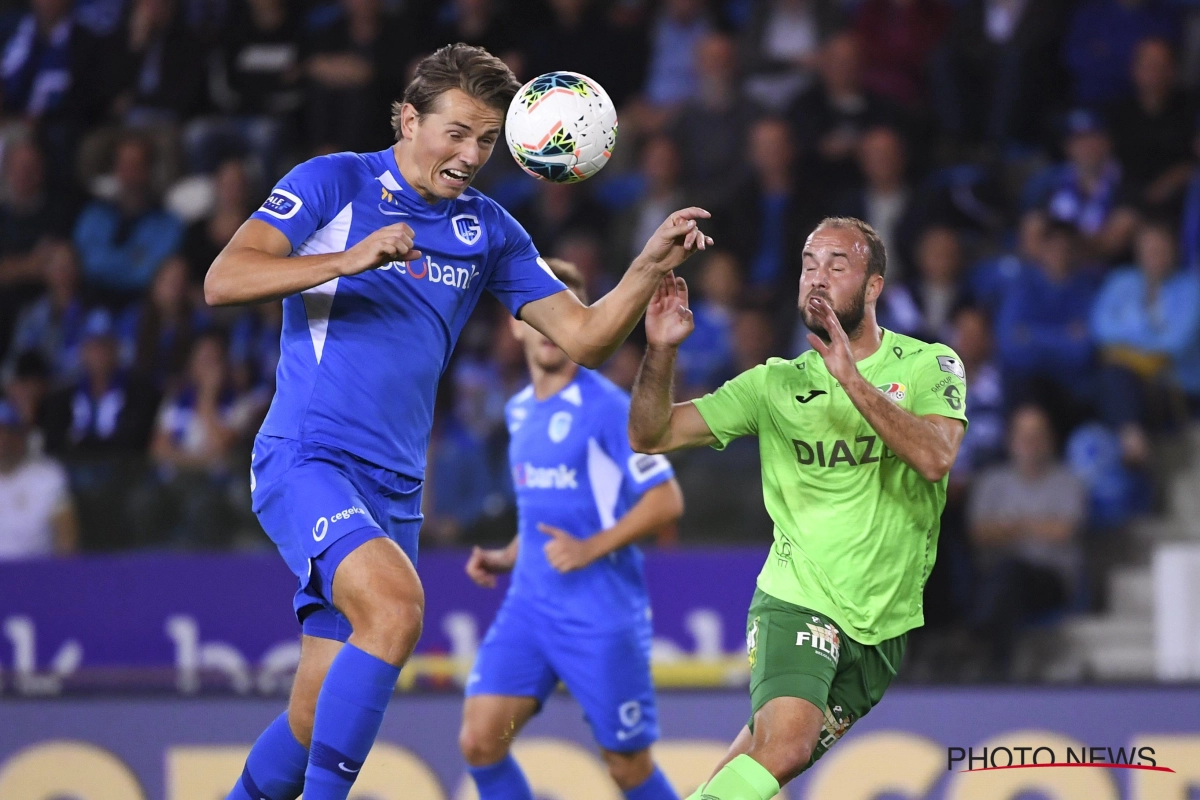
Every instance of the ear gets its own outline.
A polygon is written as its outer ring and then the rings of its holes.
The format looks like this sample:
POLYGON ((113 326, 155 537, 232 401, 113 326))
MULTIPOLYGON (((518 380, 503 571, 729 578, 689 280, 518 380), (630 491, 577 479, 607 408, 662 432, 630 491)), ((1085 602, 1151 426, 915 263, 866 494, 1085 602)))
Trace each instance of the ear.
POLYGON ((865 303, 874 304, 881 294, 884 287, 885 282, 883 277, 877 274, 872 274, 868 279, 868 283, 864 299, 865 303))
POLYGON ((420 119, 415 107, 409 103, 404 103, 401 109, 401 135, 403 139, 410 139, 414 138, 416 130, 420 123, 420 119))

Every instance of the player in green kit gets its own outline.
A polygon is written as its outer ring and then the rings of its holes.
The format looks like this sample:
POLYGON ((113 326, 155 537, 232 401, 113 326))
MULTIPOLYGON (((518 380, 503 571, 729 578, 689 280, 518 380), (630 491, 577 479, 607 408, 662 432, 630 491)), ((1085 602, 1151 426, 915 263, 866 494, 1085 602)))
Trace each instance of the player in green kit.
POLYGON ((753 714, 713 776, 691 797, 706 800, 766 800, 807 768, 880 700, 902 659, 908 631, 923 624, 922 591, 934 561, 948 475, 966 427, 964 369, 954 352, 944 345, 930 344, 879 328, 874 307, 884 285, 887 253, 870 225, 853 218, 828 218, 818 225, 805 244, 798 302, 813 349, 792 360, 774 358, 732 379, 715 392, 690 402, 671 404, 676 349, 693 328, 684 280, 667 275, 646 313, 647 352, 633 390, 629 426, 631 444, 638 452, 657 453, 707 445, 720 449, 741 435, 759 437, 765 505, 774 523, 774 544, 759 577, 746 624, 753 714))

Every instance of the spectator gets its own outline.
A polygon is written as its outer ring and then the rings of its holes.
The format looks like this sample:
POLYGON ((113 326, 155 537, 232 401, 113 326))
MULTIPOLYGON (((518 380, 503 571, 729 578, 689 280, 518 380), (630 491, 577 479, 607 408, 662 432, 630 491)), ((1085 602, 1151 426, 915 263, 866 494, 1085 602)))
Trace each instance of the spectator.
POLYGON ((262 392, 268 402, 274 391, 277 367, 280 355, 280 346, 283 317, 282 302, 276 301, 258 304, 244 311, 230 327, 230 345, 229 352, 234 384, 240 393, 262 392))
POLYGON ((32 455, 28 451, 28 438, 25 423, 12 405, 0 399, 0 560, 6 560, 72 553, 78 548, 79 532, 64 468, 52 459, 32 455))
POLYGON ((734 193, 714 220, 717 241, 734 252, 742 254, 747 261, 746 283, 755 291, 771 297, 780 285, 798 280, 803 243, 796 237, 806 235, 822 217, 813 202, 813 195, 802 181, 790 129, 785 121, 768 118, 754 123, 749 136, 749 156, 752 172, 750 178, 734 193))
POLYGON ((5 374, 10 372, 18 357, 27 352, 37 352, 56 382, 74 381, 79 375, 79 349, 83 336, 86 313, 79 291, 79 272, 75 250, 67 243, 56 243, 46 248, 46 256, 41 265, 45 292, 43 296, 25 308, 18 317, 12 343, 5 364, 5 374))
POLYGON ((397 43, 412 42, 412 38, 381 15, 380 0, 341 0, 341 17, 312 35, 308 47, 311 53, 304 68, 309 80, 308 117, 310 144, 317 149, 368 151, 380 149, 393 141, 390 124, 390 102, 399 95, 408 53, 394 51, 397 43))
POLYGON ((28 452, 33 455, 41 455, 45 450, 45 437, 42 429, 45 417, 45 401, 50 391, 51 386, 49 369, 39 353, 34 350, 19 355, 5 382, 3 396, 17 411, 28 432, 29 447, 28 452))
POLYGON ((734 255, 729 250, 715 250, 710 253, 700 268, 695 293, 689 304, 693 312, 694 330, 679 348, 680 390, 676 392, 680 399, 696 397, 716 389, 722 380, 733 374, 732 326, 742 287, 741 269, 734 255))
POLYGON ((736 78, 736 52, 732 39, 724 34, 714 33, 704 37, 696 47, 698 85, 695 96, 683 104, 670 127, 671 136, 679 143, 681 156, 688 168, 684 174, 685 185, 698 204, 709 208, 726 199, 745 174, 744 146, 748 125, 755 111, 739 90, 736 78))
POLYGON ((1041 125, 1045 110, 1067 95, 1066 74, 1059 58, 1061 38, 1065 23, 1063 3, 1032 0, 967 0, 958 4, 947 36, 930 80, 936 96, 939 127, 957 143, 968 144, 983 142, 1001 146, 1015 141, 1025 145, 1039 144, 1043 133, 1041 125))
POLYGON ((904 108, 914 111, 922 109, 927 99, 927 74, 933 48, 938 44, 950 20, 950 8, 941 0, 866 0, 859 6, 853 28, 861 40, 864 56, 863 85, 904 108))
POLYGON ((1150 457, 1149 433, 1168 419, 1184 416, 1172 409, 1173 393, 1181 391, 1194 403, 1200 401, 1200 276, 1193 270, 1177 271, 1174 233, 1168 225, 1152 222, 1141 225, 1136 238, 1136 266, 1112 272, 1102 287, 1091 315, 1091 331, 1100 350, 1102 363, 1101 408, 1105 421, 1119 434, 1123 458, 1128 464, 1145 465, 1150 457))
POLYGON ((601 297, 614 287, 616 283, 613 277, 604 271, 603 246, 599 234, 589 229, 567 231, 559 238, 553 251, 556 257, 574 264, 585 280, 588 294, 592 297, 601 297))
POLYGON ((701 0, 666 0, 653 28, 648 75, 645 90, 645 99, 654 107, 671 109, 697 96, 699 80, 696 70, 696 51, 700 43, 713 28, 701 0))
POLYGON ((1004 299, 996 323, 998 350, 1007 385, 1016 403, 1036 402, 1049 410, 1058 430, 1065 433, 1091 414, 1094 377, 1089 322, 1096 291, 1095 274, 1080 266, 1078 234, 1072 225, 1056 222, 1045 232, 1036 266, 1025 272, 1004 299))
POLYGON ((49 256, 49 238, 65 237, 70 229, 67 211, 59 193, 46 190, 42 155, 30 138, 19 138, 0 149, 3 154, 3 189, 0 193, 0 319, 7 320, 0 325, 0 351, 8 351, 11 321, 16 319, 20 308, 35 298, 40 288, 44 262, 49 256))
POLYGON ((644 85, 647 66, 645 32, 641 27, 619 25, 614 18, 617 10, 601 0, 549 0, 551 14, 549 24, 535 29, 526 48, 528 67, 525 74, 532 76, 556 70, 568 70, 591 76, 604 87, 617 108, 622 108, 628 99, 644 85), (618 59, 612 56, 616 53, 622 54, 618 59))
POLYGON ((1064 58, 1073 78, 1075 101, 1078 105, 1096 107, 1114 101, 1129 90, 1130 63, 1137 42, 1149 37, 1160 37, 1174 42, 1182 29, 1176 11, 1160 0, 1087 0, 1078 5, 1069 23, 1064 46, 1064 58))
POLYGON ((179 379, 188 363, 194 342, 209 323, 209 315, 204 309, 195 307, 188 291, 188 269, 183 257, 172 256, 159 268, 144 300, 131 314, 135 321, 130 327, 134 330, 134 353, 132 364, 138 375, 161 391, 171 388, 179 379))
POLYGON ((670 137, 659 133, 649 138, 642 149, 638 178, 641 184, 639 195, 633 205, 618 216, 613 227, 614 252, 611 261, 614 270, 623 270, 641 251, 645 243, 666 217, 677 209, 692 205, 680 182, 681 164, 679 149, 670 137))
POLYGON ((1025 190, 1027 214, 1034 226, 1043 226, 1051 219, 1072 224, 1079 230, 1090 256, 1107 260, 1119 258, 1127 249, 1136 221, 1120 164, 1113 156, 1111 140, 1099 114, 1085 109, 1076 109, 1067 116, 1065 146, 1067 162, 1047 169, 1033 178, 1025 190))
POLYGON ((962 275, 963 267, 962 248, 957 234, 951 227, 931 226, 920 236, 916 249, 917 272, 912 287, 912 294, 922 316, 922 326, 931 341, 946 342, 950 340, 952 324, 957 310, 967 302, 967 289, 962 275))
POLYGON ((859 218, 869 223, 879 235, 887 250, 889 277, 894 284, 911 276, 911 254, 918 210, 914 191, 907 182, 905 148, 899 132, 893 128, 877 127, 864 133, 858 143, 858 160, 864 181, 861 186, 844 193, 839 201, 838 211, 841 215, 859 218))
POLYGON ((97 66, 105 70, 109 108, 112 116, 129 126, 175 126, 203 109, 204 99, 206 55, 202 46, 178 12, 176 0, 132 0, 126 30, 117 32, 106 44, 103 64, 97 66))
POLYGON ((89 457, 136 455, 145 451, 153 424, 158 396, 139 379, 119 367, 119 344, 111 317, 107 311, 99 309, 90 312, 85 323, 80 351, 81 379, 59 391, 48 399, 47 430, 47 450, 55 455, 89 457))
POLYGON ((950 478, 951 484, 963 488, 968 487, 981 470, 1001 460, 1004 456, 1007 406, 1002 372, 993 355, 993 338, 990 324, 984 312, 972 306, 962 306, 954 316, 952 344, 964 368, 970 390, 970 425, 965 434, 950 478))
POLYGON ((853 185, 858 178, 857 157, 860 138, 865 130, 894 121, 895 114, 884 100, 863 86, 861 78, 861 54, 859 42, 852 34, 842 33, 831 38, 822 49, 819 64, 820 81, 801 94, 789 113, 803 156, 812 163, 808 173, 814 184, 824 187, 833 196, 853 185))
POLYGON ((1152 38, 1140 41, 1135 48, 1132 63, 1133 93, 1116 102, 1109 116, 1115 153, 1121 164, 1123 180, 1128 183, 1128 192, 1144 206, 1161 207, 1178 198, 1191 173, 1190 154, 1195 108, 1176 80, 1175 58, 1169 43, 1162 39, 1152 38))
POLYGON ((7 113, 34 120, 64 108, 71 85, 73 23, 70 0, 33 0, 29 11, 23 15, 5 46, 2 68, 3 84, 3 110, 7 113))
POLYGON ((771 316, 765 308, 746 304, 735 313, 732 324, 732 347, 733 363, 731 372, 723 377, 727 380, 764 362, 776 352, 775 327, 771 316))
POLYGON ((1079 534, 1087 510, 1083 485, 1057 459, 1053 430, 1047 413, 1035 406, 1022 406, 1013 414, 1009 439, 1009 464, 989 470, 980 478, 970 503, 969 517, 971 538, 979 558, 980 577, 975 618, 979 630, 985 635, 1002 676, 1007 673, 1018 628, 1042 615, 1067 608, 1074 594, 1081 560, 1079 534))
POLYGON ((513 215, 522 225, 541 251, 554 252, 559 246, 560 241, 567 233, 585 231, 599 237, 605 232, 608 216, 605 209, 579 188, 568 184, 559 184, 537 181, 535 194, 514 210, 513 215))
POLYGON ((161 207, 151 187, 150 170, 152 155, 148 140, 131 136, 118 143, 115 155, 116 196, 112 201, 95 199, 82 211, 75 226, 74 239, 80 253, 85 279, 98 289, 126 298, 145 289, 164 260, 175 252, 182 238, 182 225, 176 217, 161 207))
POLYGON ((234 446, 247 430, 249 408, 244 397, 239 397, 232 386, 222 336, 207 334, 198 338, 188 360, 186 379, 163 400, 150 450, 164 496, 164 512, 149 527, 143 539, 151 539, 165 529, 169 530, 168 539, 177 544, 204 546, 227 544, 231 534, 229 486, 238 455, 234 446))
POLYGON ((0 199, 0 284, 39 277, 45 252, 36 249, 48 239, 65 237, 70 233, 69 210, 60 195, 48 189, 45 180, 44 160, 41 152, 32 140, 21 137, 4 148, 4 174, 3 195, 0 199))
POLYGON ((277 177, 277 155, 287 131, 295 126, 302 101, 300 31, 296 15, 285 0, 248 0, 239 4, 220 39, 219 50, 209 62, 209 82, 211 99, 222 115, 200 117, 187 125, 185 136, 190 169, 199 172, 213 172, 224 159, 253 154, 261 175, 271 181, 277 177))
POLYGON ((210 214, 189 226, 183 240, 183 250, 189 270, 189 281, 194 285, 202 285, 209 267, 237 230, 253 210, 250 198, 249 180, 244 163, 240 160, 231 159, 224 162, 218 168, 214 177, 214 202, 210 214))
POLYGON ((602 373, 607 378, 627 392, 631 391, 643 358, 643 347, 627 339, 602 367, 602 373))
POLYGON ((742 33, 742 62, 748 75, 746 89, 748 96, 777 113, 784 111, 800 92, 808 88, 814 77, 821 47, 842 25, 841 13, 837 0, 768 0, 753 5, 749 21, 742 33))

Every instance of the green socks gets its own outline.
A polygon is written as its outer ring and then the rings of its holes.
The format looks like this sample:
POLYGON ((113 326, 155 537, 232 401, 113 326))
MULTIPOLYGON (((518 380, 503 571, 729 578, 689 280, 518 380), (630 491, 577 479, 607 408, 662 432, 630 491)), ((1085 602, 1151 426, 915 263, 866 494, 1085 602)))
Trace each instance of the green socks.
POLYGON ((724 767, 706 785, 702 785, 688 800, 755 800, 768 800, 776 795, 780 789, 780 785, 768 771, 749 756, 744 754, 737 756, 724 767))

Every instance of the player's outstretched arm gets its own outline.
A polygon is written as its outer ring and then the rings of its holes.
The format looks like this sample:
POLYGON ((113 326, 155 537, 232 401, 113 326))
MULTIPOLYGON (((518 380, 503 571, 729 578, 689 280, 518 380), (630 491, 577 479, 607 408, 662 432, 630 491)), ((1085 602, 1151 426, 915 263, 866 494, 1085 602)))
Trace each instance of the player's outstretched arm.
POLYGON ((576 538, 566 531, 540 522, 537 528, 551 539, 543 547, 549 562, 558 572, 568 572, 579 569, 654 532, 682 516, 684 507, 682 490, 675 479, 671 479, 647 490, 633 507, 610 528, 585 539, 576 538))
POLYGON ((901 408, 890 400, 859 373, 850 346, 850 341, 831 306, 819 297, 810 301, 811 308, 830 335, 830 342, 826 343, 811 332, 807 338, 812 347, 821 355, 830 373, 842 386, 850 400, 889 449, 901 460, 930 482, 938 482, 947 475, 954 463, 966 428, 961 420, 935 414, 917 415, 901 408))
POLYGON ((693 207, 674 212, 660 225, 614 289, 589 306, 585 306, 570 292, 565 291, 527 304, 520 311, 521 318, 562 348, 573 361, 587 367, 598 367, 623 343, 644 312, 662 277, 681 265, 693 253, 714 243, 699 228, 699 221, 711 215, 703 209, 693 207))
POLYGON ((357 274, 392 261, 405 261, 420 258, 422 254, 414 248, 412 228, 403 223, 387 226, 372 233, 353 247, 339 253, 291 257, 292 247, 287 237, 271 225, 258 219, 250 219, 242 225, 212 264, 205 278, 204 289, 206 302, 211 306, 231 305, 261 302, 282 298, 320 285, 334 278, 357 274))
POLYGON ((688 305, 687 287, 684 280, 669 274, 661 279, 646 312, 647 349, 632 391, 628 433, 631 445, 635 451, 643 453, 662 453, 680 449, 710 445, 717 441, 706 421, 691 402, 673 404, 673 378, 678 347, 694 329, 694 321, 688 305))

